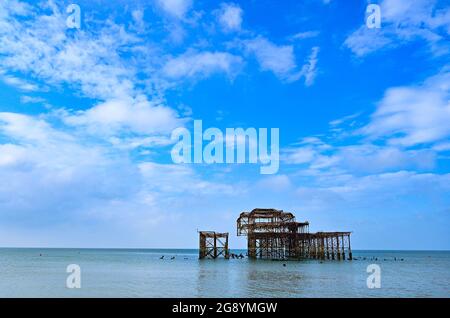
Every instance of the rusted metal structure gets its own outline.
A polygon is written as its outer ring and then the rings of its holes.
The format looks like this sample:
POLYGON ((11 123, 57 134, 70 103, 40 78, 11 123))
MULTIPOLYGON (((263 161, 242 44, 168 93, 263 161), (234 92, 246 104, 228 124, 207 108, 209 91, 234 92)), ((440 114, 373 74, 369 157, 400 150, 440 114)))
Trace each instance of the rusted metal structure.
POLYGON ((310 234, 309 245, 309 257, 317 259, 347 260, 352 260, 352 253, 351 249, 350 238, 351 232, 317 232, 319 233, 310 234))
POLYGON ((294 215, 292 213, 274 209, 255 209, 250 212, 242 212, 237 220, 237 236, 248 236, 248 258, 286 259, 303 259, 307 258, 341 260, 352 259, 352 254, 350 244, 350 232, 327 232, 309 233, 309 222, 297 222, 294 215))
POLYGON ((199 259, 210 258, 215 259, 221 256, 227 259, 229 258, 228 239, 229 233, 218 233, 210 231, 199 231, 199 238, 200 240, 199 244, 200 248, 199 249, 199 259))

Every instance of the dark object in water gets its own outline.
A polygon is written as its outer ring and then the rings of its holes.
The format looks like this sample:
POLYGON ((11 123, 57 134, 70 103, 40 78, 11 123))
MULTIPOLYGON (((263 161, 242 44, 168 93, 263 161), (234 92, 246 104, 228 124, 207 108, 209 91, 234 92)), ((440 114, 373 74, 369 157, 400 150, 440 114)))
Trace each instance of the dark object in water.
POLYGON ((287 264, 283 263, 283 267, 286 267, 286 265, 287 264))
POLYGON ((174 260, 175 258, 175 256, 171 257, 171 260, 174 260))
POLYGON ((160 257, 161 260, 164 259, 164 255, 160 257))

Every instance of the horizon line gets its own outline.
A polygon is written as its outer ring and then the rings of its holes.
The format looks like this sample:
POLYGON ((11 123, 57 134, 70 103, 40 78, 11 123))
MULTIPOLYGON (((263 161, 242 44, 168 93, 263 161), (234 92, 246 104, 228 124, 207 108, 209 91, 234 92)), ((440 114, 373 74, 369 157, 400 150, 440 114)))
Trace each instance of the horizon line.
MULTIPOLYGON (((114 249, 127 250, 199 250, 199 248, 188 248, 166 247, 36 247, 32 247, 28 246, 28 247, 23 246, 19 247, 9 246, 0 246, 0 249, 84 249, 89 250, 87 249, 110 250, 114 249)), ((446 249, 352 249, 352 251, 383 251, 394 252, 398 251, 417 252, 450 252, 450 249, 444 250, 446 249)), ((231 248, 228 250, 245 250, 248 248, 231 248)))

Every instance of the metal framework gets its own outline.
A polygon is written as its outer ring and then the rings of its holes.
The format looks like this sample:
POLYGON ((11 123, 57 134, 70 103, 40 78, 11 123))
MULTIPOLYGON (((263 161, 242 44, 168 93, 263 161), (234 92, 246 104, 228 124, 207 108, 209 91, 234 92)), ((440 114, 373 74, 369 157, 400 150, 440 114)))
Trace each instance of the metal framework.
POLYGON ((199 259, 210 258, 215 259, 221 256, 227 259, 229 258, 228 239, 229 233, 218 233, 210 231, 199 231, 199 238, 200 240, 199 244, 200 248, 199 249, 199 259))
POLYGON ((274 209, 255 209, 250 212, 242 212, 237 220, 237 236, 248 236, 248 254, 249 258, 283 259, 302 259, 306 258, 339 260, 352 259, 352 254, 350 244, 350 236, 351 232, 327 232, 309 233, 309 222, 296 222, 295 216, 292 213, 274 209))

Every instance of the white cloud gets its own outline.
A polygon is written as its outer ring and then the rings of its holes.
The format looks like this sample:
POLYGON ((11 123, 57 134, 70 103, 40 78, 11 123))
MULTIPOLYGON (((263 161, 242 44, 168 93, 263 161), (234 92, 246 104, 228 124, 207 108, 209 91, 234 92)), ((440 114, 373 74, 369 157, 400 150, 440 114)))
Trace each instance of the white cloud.
POLYGON ((279 46, 262 37, 257 38, 252 40, 248 40, 244 42, 247 50, 255 55, 263 71, 271 71, 278 77, 283 80, 289 81, 296 80, 298 76, 297 66, 294 53, 294 49, 291 45, 279 46))
POLYGON ((348 146, 339 148, 335 155, 337 159, 335 165, 339 166, 347 171, 369 173, 377 173, 387 171, 396 171, 402 169, 425 170, 432 170, 435 164, 436 158, 435 152, 428 150, 406 151, 395 147, 367 145, 360 145, 356 146, 348 146))
MULTIPOLYGON (((110 233, 114 225, 120 225, 121 230, 135 236, 133 230, 138 229, 140 234, 168 219, 179 211, 184 211, 188 201, 200 195, 212 197, 235 194, 234 186, 205 179, 198 175, 192 167, 148 162, 135 162, 130 159, 129 148, 111 148, 103 143, 84 138, 84 134, 75 132, 67 127, 58 127, 41 118, 11 113, 0 113, 0 137, 8 138, 11 142, 0 145, 0 180, 10 180, 0 183, 0 219, 4 225, 10 216, 21 219, 21 226, 26 228, 29 223, 54 229, 64 224, 90 224, 95 221, 99 227, 106 227, 110 233)), ((147 140, 150 144, 156 140, 147 140)), ((71 242, 78 242, 74 237, 71 242)))
POLYGON ((218 20, 222 28, 225 32, 240 31, 243 18, 242 19, 243 14, 243 10, 241 9, 239 5, 232 3, 222 3, 220 8, 217 13, 218 20))
MULTIPOLYGON (((336 173, 367 174, 393 172, 403 169, 408 169, 422 171, 430 171, 434 169, 438 158, 438 151, 446 151, 445 144, 440 143, 435 147, 422 147, 418 149, 405 149, 404 146, 410 146, 419 144, 425 140, 431 141, 438 135, 442 136, 434 141, 443 140, 443 136, 448 136, 448 129, 446 125, 441 125, 437 122, 423 117, 417 121, 411 119, 410 109, 403 109, 398 113, 392 114, 388 111, 388 117, 381 118, 377 110, 371 123, 361 129, 355 128, 351 131, 346 132, 344 136, 352 138, 353 145, 340 145, 344 139, 339 138, 330 144, 314 138, 314 142, 302 143, 283 150, 281 159, 288 164, 307 166, 299 173, 304 174, 314 174, 319 175, 332 172, 336 173), (364 134, 369 134, 375 143, 381 138, 382 144, 377 146, 364 138, 364 134), (427 128, 425 123, 432 124, 427 128), (392 121, 389 116, 395 116, 392 121), (416 124, 411 127, 411 122, 416 124)), ((436 116, 435 112, 431 109, 432 116, 436 116)), ((331 127, 335 127, 336 123, 333 121, 331 127)))
POLYGON ((393 172, 404 169, 420 171, 433 171, 439 158, 439 153, 448 151, 448 140, 450 136, 450 73, 445 70, 440 73, 429 78, 420 85, 392 88, 388 89, 366 124, 356 123, 356 119, 361 113, 353 114, 330 122, 330 131, 334 133, 321 139, 317 137, 310 137, 282 151, 282 160, 288 164, 302 165, 301 174, 345 173, 366 174, 393 172))
POLYGON ((19 164, 26 161, 26 152, 24 148, 20 146, 12 144, 0 144, 0 167, 15 165, 19 164))
POLYGON ((317 67, 318 59, 319 47, 313 47, 307 63, 303 66, 302 71, 303 76, 304 74, 305 80, 305 84, 306 86, 310 86, 314 83, 317 73, 317 67))
POLYGON ((43 103, 47 101, 44 98, 31 96, 23 95, 25 96, 21 96, 20 100, 22 104, 33 103, 43 103))
POLYGON ((267 191, 276 192, 285 191, 291 188, 292 184, 288 176, 280 174, 280 175, 271 176, 265 177, 258 182, 257 186, 261 188, 262 188, 263 191, 267 191))
POLYGON ((354 114, 348 115, 338 119, 330 121, 329 124, 330 126, 335 127, 339 126, 345 123, 351 122, 351 124, 353 124, 355 119, 362 114, 359 112, 354 114))
POLYGON ((331 146, 323 143, 314 145, 301 145, 297 147, 292 147, 284 150, 282 160, 288 164, 299 165, 306 165, 311 172, 324 173, 334 170, 343 173, 369 174, 374 173, 380 173, 390 171, 397 171, 401 169, 430 170, 434 168, 436 160, 436 153, 432 150, 405 150, 401 148, 390 146, 378 146, 371 144, 365 144, 342 146, 331 146))
POLYGON ((223 52, 189 52, 171 59, 166 63, 161 72, 168 78, 177 79, 202 78, 218 72, 224 73, 233 78, 239 70, 243 62, 241 58, 232 54, 223 52))
POLYGON ((416 86, 391 88, 386 92, 384 97, 379 104, 376 111, 371 118, 371 122, 366 126, 362 128, 361 132, 373 138, 386 138, 391 145, 410 146, 421 144, 433 143, 450 137, 450 72, 444 72, 426 80, 423 84, 416 86))
POLYGON ((4 8, 1 9, 3 9, 1 13, 4 14, 8 14, 8 13, 16 15, 23 16, 30 14, 32 10, 31 6, 25 2, 23 2, 16 0, 9 0, 8 2, 8 6, 4 8))
POLYGON ((320 33, 319 31, 306 31, 304 32, 300 32, 293 35, 290 38, 294 40, 300 40, 317 37, 320 33))
MULTIPOLYGON (((406 197, 410 198, 409 205, 413 206, 417 204, 416 200, 422 203, 425 201, 431 202, 437 198, 442 197, 446 192, 450 190, 450 174, 445 174, 419 173, 407 171, 397 171, 389 173, 372 174, 367 176, 357 176, 347 175, 344 177, 336 177, 335 175, 323 176, 317 180, 315 184, 305 187, 298 188, 297 194, 307 208, 325 211, 331 208, 339 210, 343 207, 346 209, 352 209, 365 210, 369 213, 376 212, 381 207, 388 210, 395 215, 396 204, 406 204, 398 202, 400 197, 406 197)), ((425 212, 429 214, 440 211, 431 211, 434 209, 429 207, 425 212)), ((407 215, 412 211, 406 211, 407 215)), ((340 217, 346 217, 341 214, 340 217)), ((351 214, 354 216, 358 214, 351 214)))
POLYGON ((26 215, 31 218, 35 218, 34 213, 50 222, 62 214, 68 217, 72 213, 98 200, 102 201, 129 195, 134 186, 127 181, 135 178, 136 173, 126 159, 112 156, 106 149, 94 144, 84 144, 73 135, 55 129, 49 124, 43 120, 24 115, 9 113, 0 113, 0 135, 8 137, 14 144, 5 144, 0 147, 8 152, 1 154, 0 176, 1 180, 12 180, 7 185, 3 182, 0 188, 0 202, 1 210, 26 215))
POLYGON ((282 160, 288 164, 307 164, 311 163, 320 157, 322 152, 326 152, 333 149, 333 147, 317 137, 306 137, 299 142, 294 144, 293 146, 289 148, 283 149, 282 156, 282 160))
POLYGON ((161 164, 149 162, 145 162, 139 165, 140 170, 147 185, 148 189, 152 189, 165 195, 169 194, 190 193, 190 195, 220 195, 224 194, 228 195, 235 194, 235 190, 233 186, 216 182, 211 182, 206 180, 202 180, 195 172, 192 166, 187 165, 167 164, 161 164))
POLYGON ((115 134, 131 132, 138 134, 168 133, 175 128, 182 124, 181 120, 177 119, 176 113, 170 108, 153 103, 147 100, 145 96, 139 96, 135 99, 112 99, 97 105, 85 111, 81 111, 74 114, 70 114, 64 117, 65 122, 71 125, 82 126, 87 126, 90 131, 111 134, 115 134))
POLYGON ((34 118, 26 115, 16 113, 0 112, 0 127, 5 134, 16 140, 20 140, 26 142, 44 142, 51 138, 66 139, 70 139, 69 135, 60 134, 53 130, 47 122, 43 120, 34 118))
POLYGON ((319 47, 313 47, 306 63, 299 69, 294 52, 294 47, 291 45, 283 45, 279 46, 260 36, 254 39, 243 41, 246 51, 255 55, 262 71, 271 71, 280 79, 287 82, 293 82, 298 80, 303 77, 305 78, 305 85, 309 86, 313 84, 316 74, 316 68, 318 60, 319 47))
POLYGON ((183 18, 191 7, 192 5, 192 0, 157 0, 158 5, 166 12, 171 15, 179 19, 183 18))
POLYGON ((441 152, 450 151, 450 142, 443 142, 441 143, 437 143, 432 149, 438 152, 441 152))
POLYGON ((133 10, 131 15, 135 26, 139 31, 142 31, 145 27, 144 14, 144 10, 140 9, 135 9, 137 10, 133 10))
POLYGON ((40 89, 38 85, 32 83, 17 77, 9 75, 8 75, 3 74, 2 76, 0 72, 0 77, 5 83, 9 85, 14 86, 23 91, 32 92, 38 91, 40 89))
POLYGON ((381 4, 381 18, 382 24, 380 29, 370 29, 364 24, 347 38, 344 45, 351 49, 357 56, 362 56, 383 48, 388 48, 395 47, 414 40, 420 39, 426 42, 434 55, 443 55, 448 54, 450 47, 446 39, 450 34, 450 14, 448 9, 438 9, 436 5, 437 1, 421 0, 402 1, 394 0, 384 0, 381 4))
POLYGON ((377 50, 385 47, 394 43, 397 44, 397 43, 392 41, 390 38, 386 36, 383 30, 379 29, 369 29, 365 26, 363 26, 349 36, 345 41, 344 45, 351 49, 353 53, 359 56, 363 56, 377 50))
MULTIPOLYGON (((69 123, 91 127, 90 132, 109 132, 115 135, 121 131, 141 134, 148 133, 163 133, 179 123, 177 112, 160 103, 148 102, 149 97, 143 96, 141 83, 136 74, 149 71, 138 66, 141 54, 133 54, 133 61, 125 58, 123 52, 146 49, 141 46, 141 41, 134 33, 130 33, 122 26, 109 21, 97 30, 77 30, 76 37, 69 37, 66 33, 65 17, 55 5, 50 15, 28 12, 30 18, 24 21, 18 21, 7 5, 1 8, 7 13, 0 16, 0 55, 0 69, 5 74, 5 70, 21 73, 52 86, 68 85, 72 89, 79 91, 81 95, 98 100, 92 109, 70 114, 65 120, 69 123)), ((21 79, 3 75, 5 81, 22 89, 33 91, 38 89, 38 85, 26 83, 21 79)), ((154 89, 159 83, 153 71, 152 75, 146 74, 148 85, 154 89)), ((143 10, 134 10, 132 14, 136 23, 143 20, 143 10)), ((151 69, 153 63, 157 63, 153 58, 145 58, 145 66, 151 69)), ((23 102, 30 102, 30 98, 24 98, 23 102)))
POLYGON ((310 147, 302 147, 300 148, 294 148, 288 149, 285 151, 285 155, 282 159, 286 162, 290 164, 300 164, 309 163, 313 161, 313 159, 315 159, 317 155, 317 151, 314 149, 310 147))
POLYGON ((376 201, 385 199, 389 197, 394 199, 406 193, 417 193, 422 191, 426 188, 432 188, 438 192, 450 190, 450 175, 446 174, 440 175, 428 173, 419 173, 404 171, 397 171, 399 172, 377 174, 360 177, 354 177, 348 178, 345 182, 337 181, 322 189, 335 194, 346 200, 360 203, 363 198, 367 199, 371 196, 377 195, 376 201))
POLYGON ((58 10, 49 15, 41 14, 30 15, 30 19, 19 21, 12 15, 0 16, 0 22, 3 28, 0 28, 0 52, 2 56, 0 63, 0 69, 21 72, 37 79, 43 80, 50 84, 57 84, 66 83, 80 88, 82 92, 88 97, 105 99, 120 95, 131 95, 133 90, 133 83, 135 70, 126 65, 120 56, 120 51, 123 46, 133 43, 137 40, 124 31, 122 27, 113 24, 106 27, 96 34, 81 30, 76 38, 69 38, 66 34, 65 18, 58 10))

